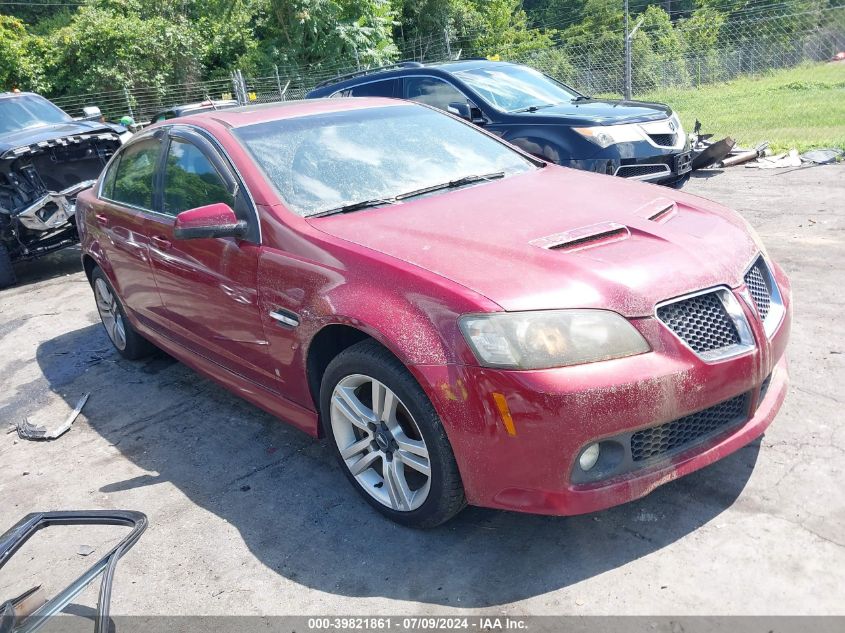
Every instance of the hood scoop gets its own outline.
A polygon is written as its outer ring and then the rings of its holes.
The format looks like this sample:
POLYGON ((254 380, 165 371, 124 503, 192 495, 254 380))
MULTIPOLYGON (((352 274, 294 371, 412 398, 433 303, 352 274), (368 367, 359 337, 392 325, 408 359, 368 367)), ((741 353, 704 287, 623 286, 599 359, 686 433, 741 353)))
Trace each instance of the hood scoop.
POLYGON ((549 250, 563 250, 569 252, 573 252, 604 245, 627 239, 630 235, 630 230, 624 225, 613 222, 603 222, 559 233, 532 240, 530 243, 535 246, 549 250))
POLYGON ((676 203, 668 198, 658 198, 649 202, 635 210, 634 214, 639 217, 657 223, 664 223, 676 216, 678 212, 676 203))

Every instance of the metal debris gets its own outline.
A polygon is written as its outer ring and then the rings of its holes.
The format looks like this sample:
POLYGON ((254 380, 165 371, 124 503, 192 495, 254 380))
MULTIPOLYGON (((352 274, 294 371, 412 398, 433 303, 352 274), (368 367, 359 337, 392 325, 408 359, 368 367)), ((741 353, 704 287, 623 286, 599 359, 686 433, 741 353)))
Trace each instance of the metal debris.
POLYGON ((765 169, 771 169, 787 167, 799 167, 802 163, 797 150, 791 149, 788 153, 771 156, 767 156, 759 157, 756 162, 747 164, 746 167, 765 169))
POLYGON ((693 147, 692 169, 697 170, 707 167, 723 159, 729 155, 735 146, 735 142, 732 138, 728 137, 716 142, 710 142, 705 139, 711 135, 699 136, 693 147))
POLYGON ((17 423, 16 428, 18 435, 21 439, 34 440, 52 440, 58 438, 70 429, 73 423, 85 405, 90 395, 89 393, 85 393, 76 404, 76 406, 66 419, 63 424, 48 432, 47 427, 33 425, 26 419, 17 423))
POLYGON ((801 160, 806 162, 818 164, 831 164, 837 162, 843 155, 843 151, 839 149, 819 149, 808 151, 800 155, 801 160))
POLYGON ((750 150, 735 154, 732 155, 718 163, 718 166, 725 167, 733 166, 745 163, 756 159, 760 156, 756 150, 750 150))

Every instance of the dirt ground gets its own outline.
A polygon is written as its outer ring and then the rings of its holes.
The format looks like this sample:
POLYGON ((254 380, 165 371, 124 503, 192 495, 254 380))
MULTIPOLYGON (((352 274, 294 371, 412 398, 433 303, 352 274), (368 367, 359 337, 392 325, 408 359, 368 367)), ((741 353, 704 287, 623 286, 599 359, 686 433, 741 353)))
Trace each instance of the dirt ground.
MULTIPOLYGON (((569 518, 538 517, 470 508, 444 527, 426 533, 402 528, 382 519, 356 495, 334 463, 327 447, 275 420, 164 355, 137 363, 120 360, 101 327, 76 251, 68 251, 20 268, 21 284, 0 293, 0 532, 26 513, 40 509, 119 508, 144 511, 151 521, 147 533, 121 563, 114 588, 114 614, 396 614, 489 612, 499 614, 845 614, 845 528, 843 392, 845 381, 845 321, 842 317, 845 262, 845 166, 832 166, 777 173, 740 168, 695 177, 684 189, 738 208, 750 221, 793 280, 795 319, 790 351, 792 384, 784 407, 765 437, 721 462, 661 488, 640 501, 592 515, 569 518), (37 423, 61 421, 85 391, 92 395, 69 434, 52 443, 25 442, 6 432, 6 425, 24 416, 37 423)), ((65 546, 48 564, 34 550, 0 572, 2 597, 97 558, 80 556, 78 546, 92 543, 92 534, 73 532, 51 542, 65 546)))

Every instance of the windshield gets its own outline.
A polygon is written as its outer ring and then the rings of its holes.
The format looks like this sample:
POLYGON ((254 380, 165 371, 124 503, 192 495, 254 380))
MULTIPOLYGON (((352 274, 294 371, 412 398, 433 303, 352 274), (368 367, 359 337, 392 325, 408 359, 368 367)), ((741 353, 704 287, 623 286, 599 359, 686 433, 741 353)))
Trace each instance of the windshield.
POLYGON ((67 114, 42 97, 31 95, 0 99, 0 134, 43 125, 66 123, 72 120, 67 114))
POLYGON ((575 91, 539 72, 525 66, 492 66, 456 72, 453 74, 466 83, 491 105, 500 110, 507 112, 526 110, 533 107, 541 107, 570 101, 580 96, 575 91))
POLYGON ((402 105, 360 109, 266 122, 237 128, 234 132, 273 184, 290 210, 304 217, 373 200, 387 201, 415 191, 447 183, 456 186, 473 184, 497 177, 504 177, 534 169, 533 164, 521 155, 470 126, 438 112, 418 105, 402 105), (488 176, 459 183, 454 182, 471 176, 488 176))

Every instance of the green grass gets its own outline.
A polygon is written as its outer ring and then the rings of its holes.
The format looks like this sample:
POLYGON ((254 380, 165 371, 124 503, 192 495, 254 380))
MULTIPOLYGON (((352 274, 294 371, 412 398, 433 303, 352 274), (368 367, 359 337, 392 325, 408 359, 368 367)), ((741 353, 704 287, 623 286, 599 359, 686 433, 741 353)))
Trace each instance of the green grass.
POLYGON ((753 78, 742 78, 719 84, 715 84, 689 89, 667 89, 636 95, 637 99, 666 103, 679 113, 685 130, 692 131, 696 118, 702 122, 702 133, 713 133, 716 139, 731 135, 741 147, 751 147, 763 141, 769 141, 771 149, 777 152, 795 148, 802 152, 813 148, 830 147, 845 148, 845 62, 805 65, 753 78))

